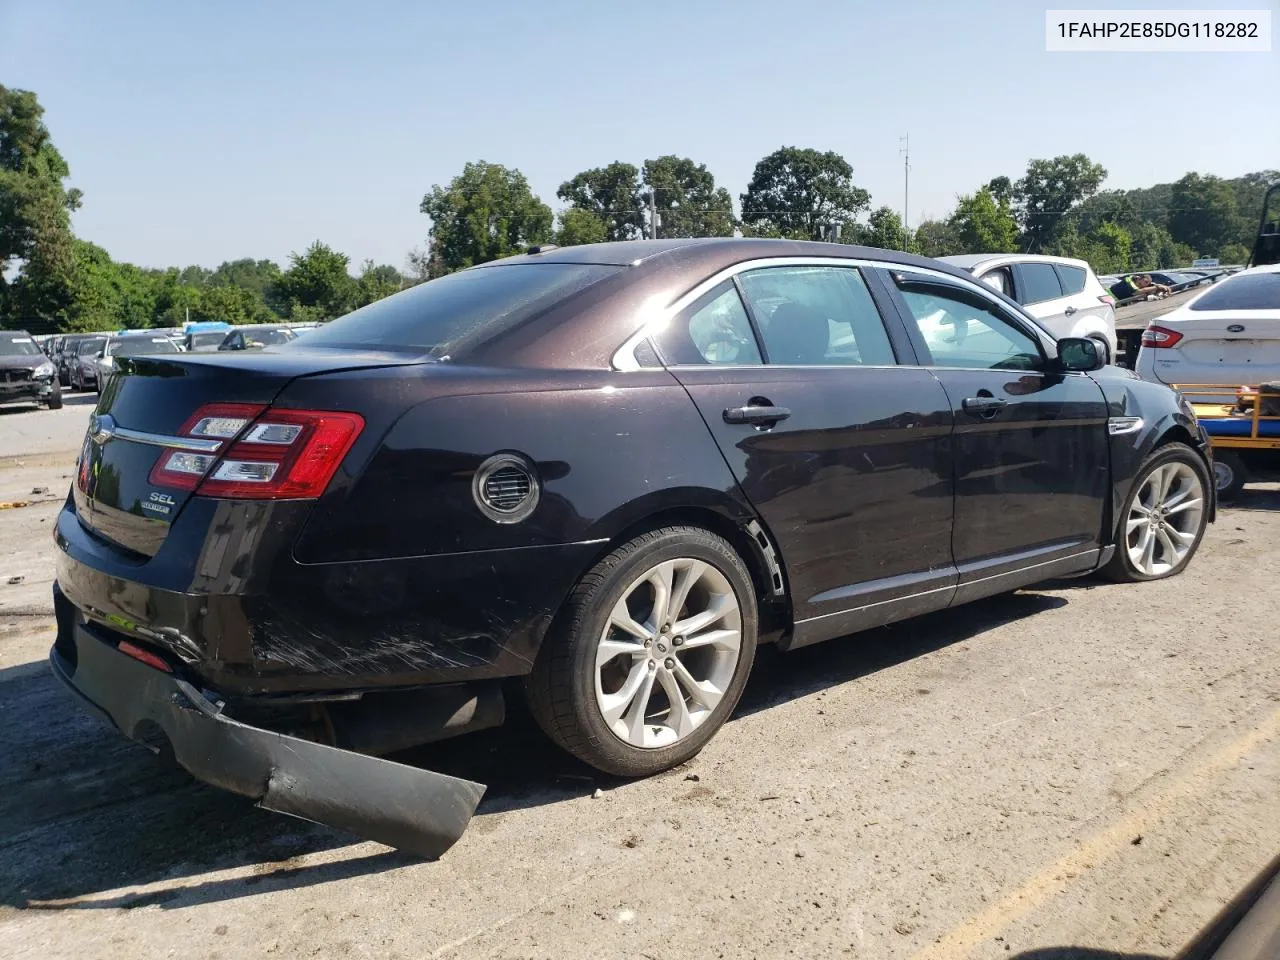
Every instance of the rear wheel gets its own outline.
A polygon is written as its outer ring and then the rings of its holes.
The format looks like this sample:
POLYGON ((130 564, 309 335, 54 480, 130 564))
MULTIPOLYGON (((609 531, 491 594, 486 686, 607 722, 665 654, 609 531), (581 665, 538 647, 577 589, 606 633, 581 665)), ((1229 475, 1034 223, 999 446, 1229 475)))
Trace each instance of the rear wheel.
POLYGON ((1116 552, 1105 571, 1114 579, 1125 581, 1147 581, 1167 578, 1182 572, 1197 550, 1207 525, 1210 476, 1205 463, 1194 450, 1182 443, 1171 443, 1156 449, 1142 465, 1121 514, 1116 534, 1116 552))
POLYGON ((1235 498, 1241 491, 1248 478, 1247 470, 1240 456, 1232 451, 1214 451, 1214 480, 1219 500, 1229 500, 1235 498))
POLYGON ((740 557, 725 540, 699 527, 666 527, 639 536, 609 554, 581 580, 545 641, 528 683, 530 709, 541 727, 563 748, 603 772, 625 776, 649 776, 690 759, 707 743, 735 708, 750 672, 756 648, 757 614, 752 580, 740 557))

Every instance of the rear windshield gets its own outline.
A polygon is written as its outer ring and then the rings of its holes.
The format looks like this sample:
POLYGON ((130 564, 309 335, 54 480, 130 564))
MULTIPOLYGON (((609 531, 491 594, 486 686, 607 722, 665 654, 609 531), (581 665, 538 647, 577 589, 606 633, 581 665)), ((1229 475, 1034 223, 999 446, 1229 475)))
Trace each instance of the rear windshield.
POLYGON ((1188 306, 1192 311, 1219 311, 1223 310, 1280 309, 1280 272, 1265 272, 1254 274, 1242 274, 1223 280, 1188 306))
POLYGON ((39 355, 41 352, 35 343, 29 336, 0 332, 0 355, 7 356, 14 356, 39 355))
POLYGON ((168 337, 149 337, 140 336, 136 337, 121 338, 112 342, 110 354, 117 356, 135 356, 155 354, 170 354, 179 352, 177 347, 168 337))
POLYGON ((369 347, 409 351, 441 357, 449 354, 452 346, 464 340, 475 343, 513 328, 590 285, 618 272, 623 267, 564 263, 526 263, 466 270, 424 283, 354 311, 308 333, 300 347, 369 347))

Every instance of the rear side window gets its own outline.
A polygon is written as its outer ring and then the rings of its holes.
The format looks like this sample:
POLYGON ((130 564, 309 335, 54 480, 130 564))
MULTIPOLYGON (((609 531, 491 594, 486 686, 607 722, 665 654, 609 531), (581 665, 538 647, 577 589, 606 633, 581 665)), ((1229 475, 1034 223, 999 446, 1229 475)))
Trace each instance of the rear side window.
POLYGON ((1255 274, 1240 274, 1222 281, 1188 306, 1194 311, 1240 310, 1280 310, 1280 272, 1264 272, 1255 274))
POLYGON ((894 365, 896 359, 880 314, 857 267, 781 266, 745 271, 739 278, 759 328, 770 364, 805 365, 894 365))
POLYGON ((1058 264, 1056 267, 1064 295, 1074 295, 1083 291, 1086 283, 1087 273, 1083 268, 1058 264))
POLYGON ((1024 263, 1019 265, 1021 284, 1019 302, 1025 304, 1033 304, 1057 298, 1062 296, 1062 289, 1052 263, 1024 263))
POLYGON ((673 365, 754 365, 762 362, 749 319, 736 287, 731 280, 726 280, 701 296, 692 304, 657 337, 658 346, 666 362, 673 365))
POLYGON ((418 285, 349 313, 308 334, 301 342, 306 347, 375 348, 444 356, 464 341, 478 343, 514 328, 595 283, 617 273, 623 267, 549 262, 513 264, 469 269, 418 285))

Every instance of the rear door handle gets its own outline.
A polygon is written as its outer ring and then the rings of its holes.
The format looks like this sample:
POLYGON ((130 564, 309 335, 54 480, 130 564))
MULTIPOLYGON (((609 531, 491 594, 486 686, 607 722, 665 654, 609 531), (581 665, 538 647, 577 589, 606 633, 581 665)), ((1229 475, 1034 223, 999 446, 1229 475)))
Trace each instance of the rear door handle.
POLYGON ((1066 316, 1070 316, 1077 312, 1079 309, 1073 306, 1068 306, 1064 312, 1066 316))
POLYGON ((993 414, 1007 405, 1007 401, 1001 397, 966 397, 962 402, 962 408, 967 413, 980 416, 993 414))
POLYGON ((786 419, 792 414, 788 408, 769 405, 749 405, 740 407, 728 408, 723 411, 723 420, 729 424, 748 424, 759 425, 772 424, 786 419))

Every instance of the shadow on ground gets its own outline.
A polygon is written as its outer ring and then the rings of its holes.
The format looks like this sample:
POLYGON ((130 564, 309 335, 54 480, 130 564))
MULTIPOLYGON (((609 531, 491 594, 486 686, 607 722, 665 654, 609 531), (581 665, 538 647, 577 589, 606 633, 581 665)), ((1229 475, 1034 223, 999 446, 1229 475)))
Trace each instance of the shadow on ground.
POLYGON ((1100 950, 1090 948, 1072 947, 1054 947, 1038 949, 1011 955, 1011 960, 1168 960, 1163 956, 1144 953, 1140 954, 1100 950))
MULTIPOLYGON (((154 905, 172 909, 290 887, 306 886, 408 866, 414 858, 373 845, 334 863, 300 866, 293 861, 302 855, 356 846, 360 842, 344 833, 259 810, 250 801, 201 785, 81 712, 47 672, 24 666, 0 671, 0 835, 0 909, 126 908, 154 905), (85 901, 97 893, 164 882, 169 887, 85 901), (251 868, 254 875, 185 882, 210 871, 251 868)), ((751 714, 887 668, 954 643, 975 638, 990 629, 1068 603, 1064 598, 1024 591, 784 655, 764 647, 738 713, 751 714)), ((547 741, 516 701, 505 726, 399 755, 396 759, 489 785, 472 830, 489 814, 570 800, 617 783, 567 756, 547 741)), ((683 779, 679 769, 661 776, 683 779)))

